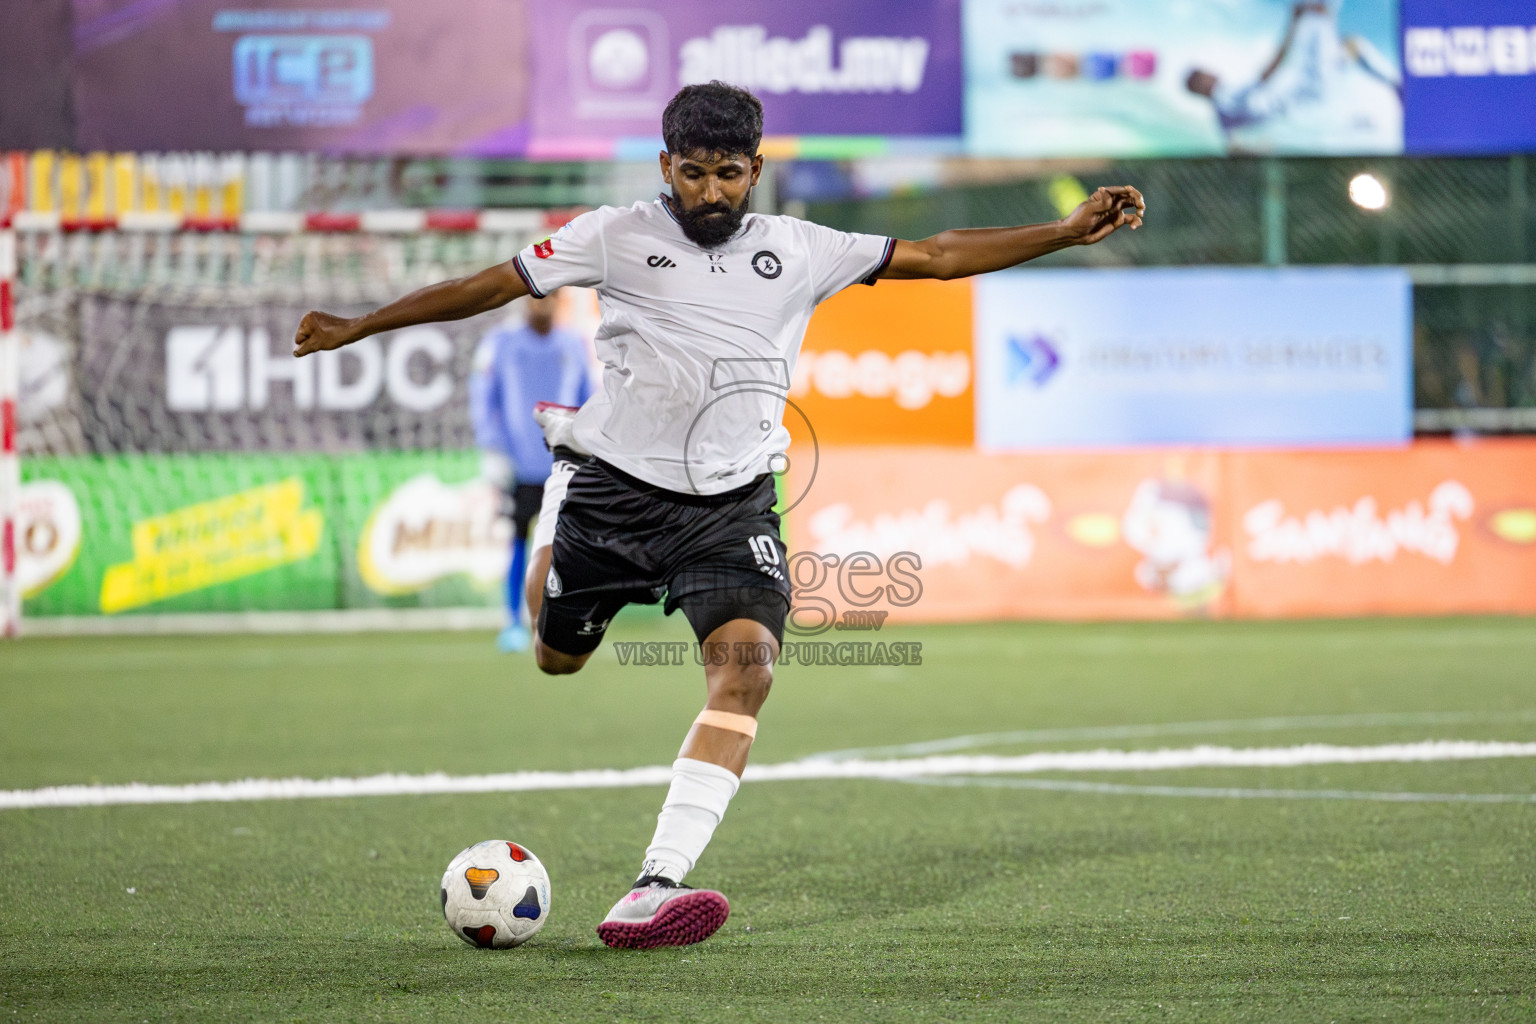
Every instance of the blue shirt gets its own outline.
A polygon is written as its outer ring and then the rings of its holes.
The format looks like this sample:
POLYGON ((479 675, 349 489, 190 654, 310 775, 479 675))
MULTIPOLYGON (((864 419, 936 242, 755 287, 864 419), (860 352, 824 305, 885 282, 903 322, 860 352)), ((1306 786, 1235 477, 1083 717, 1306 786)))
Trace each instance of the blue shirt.
POLYGON ((495 328, 482 339, 469 385, 470 411, 478 447, 499 452, 512 459, 516 483, 542 483, 550 473, 552 461, 541 429, 532 416, 535 403, 545 401, 580 407, 592 395, 587 347, 576 334, 557 326, 544 336, 525 326, 495 328))

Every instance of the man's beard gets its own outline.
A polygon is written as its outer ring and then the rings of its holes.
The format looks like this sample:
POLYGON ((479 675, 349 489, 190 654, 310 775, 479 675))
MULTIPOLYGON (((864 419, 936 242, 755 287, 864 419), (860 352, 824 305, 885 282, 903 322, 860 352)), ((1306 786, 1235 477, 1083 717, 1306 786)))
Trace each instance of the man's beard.
POLYGON ((739 208, 732 207, 726 202, 699 206, 691 210, 685 210, 674 185, 672 192, 672 208, 686 237, 702 248, 713 249, 727 242, 740 228, 750 203, 751 193, 750 187, 739 208), (718 213, 724 216, 707 216, 718 213))

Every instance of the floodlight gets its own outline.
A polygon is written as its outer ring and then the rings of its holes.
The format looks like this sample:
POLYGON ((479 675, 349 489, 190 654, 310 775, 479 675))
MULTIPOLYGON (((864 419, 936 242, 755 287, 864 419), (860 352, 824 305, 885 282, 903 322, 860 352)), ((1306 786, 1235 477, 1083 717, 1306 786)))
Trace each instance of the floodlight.
POLYGON ((1358 206, 1365 210, 1378 211, 1385 209, 1390 203, 1390 196, 1385 184, 1373 174, 1361 173, 1352 178, 1349 184, 1349 197, 1358 206))

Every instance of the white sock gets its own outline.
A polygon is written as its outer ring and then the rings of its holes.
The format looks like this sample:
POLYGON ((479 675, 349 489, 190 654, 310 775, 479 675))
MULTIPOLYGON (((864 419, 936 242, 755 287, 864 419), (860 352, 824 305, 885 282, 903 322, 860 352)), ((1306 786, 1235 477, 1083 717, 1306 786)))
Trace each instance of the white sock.
POLYGON ((693 867, 709 842, 740 782, 735 773, 724 767, 700 760, 680 757, 673 764, 674 773, 641 874, 662 876, 679 883, 693 867))

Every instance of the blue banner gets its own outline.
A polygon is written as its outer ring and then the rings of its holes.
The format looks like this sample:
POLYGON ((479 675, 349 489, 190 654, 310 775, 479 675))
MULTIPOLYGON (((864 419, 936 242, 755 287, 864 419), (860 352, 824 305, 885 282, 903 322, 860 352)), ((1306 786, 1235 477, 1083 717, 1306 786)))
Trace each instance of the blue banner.
POLYGON ((1236 446, 1321 446, 1407 442, 1411 437, 1411 283, 1402 269, 1231 269, 1097 270, 1018 270, 979 278, 976 283, 977 408, 979 444, 991 450, 1114 447, 1170 444, 1236 446))
POLYGON ((1493 154, 1536 150, 1536 4, 1528 0, 1403 0, 1405 87, 1405 145, 1412 154, 1493 154))

